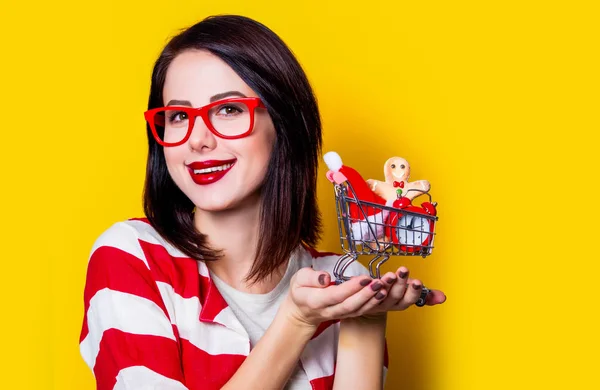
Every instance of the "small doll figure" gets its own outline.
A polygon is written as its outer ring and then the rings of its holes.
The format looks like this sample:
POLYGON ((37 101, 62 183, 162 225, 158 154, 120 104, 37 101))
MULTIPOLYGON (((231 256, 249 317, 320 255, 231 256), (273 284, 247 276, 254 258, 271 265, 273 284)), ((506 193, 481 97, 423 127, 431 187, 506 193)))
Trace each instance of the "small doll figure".
POLYGON ((412 182, 408 182, 410 175, 410 165, 404 158, 398 157, 392 157, 387 160, 384 165, 384 173, 385 181, 370 179, 366 181, 372 191, 383 198, 387 201, 393 201, 402 196, 411 200, 425 192, 429 191, 430 187, 430 183, 425 180, 420 180, 412 182), (417 191, 408 191, 410 190, 419 190, 417 191))

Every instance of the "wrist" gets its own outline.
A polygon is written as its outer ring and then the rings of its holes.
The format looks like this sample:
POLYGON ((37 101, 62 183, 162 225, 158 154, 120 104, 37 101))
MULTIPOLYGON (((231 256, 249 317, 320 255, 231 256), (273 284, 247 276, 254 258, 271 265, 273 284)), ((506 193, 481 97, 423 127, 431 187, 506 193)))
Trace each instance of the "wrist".
POLYGON ((318 325, 311 322, 303 316, 297 306, 293 302, 289 296, 282 303, 278 311, 276 316, 280 321, 300 334, 307 334, 310 338, 317 329, 318 325))
POLYGON ((342 320, 342 322, 351 323, 375 324, 381 324, 387 322, 387 312, 380 312, 382 313, 368 314, 364 314, 360 316, 346 318, 342 320))

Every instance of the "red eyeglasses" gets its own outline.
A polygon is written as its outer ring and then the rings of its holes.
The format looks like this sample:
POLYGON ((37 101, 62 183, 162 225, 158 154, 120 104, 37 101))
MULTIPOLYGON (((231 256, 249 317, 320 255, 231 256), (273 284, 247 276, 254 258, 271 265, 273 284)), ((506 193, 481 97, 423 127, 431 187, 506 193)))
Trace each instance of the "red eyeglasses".
POLYGON ((177 146, 186 142, 190 136, 197 116, 201 117, 210 131, 217 136, 224 139, 239 139, 247 136, 253 131, 255 108, 266 108, 259 97, 246 97, 244 98, 230 98, 217 101, 199 108, 195 108, 183 106, 169 106, 150 109, 143 114, 149 124, 155 139, 161 146, 177 146))

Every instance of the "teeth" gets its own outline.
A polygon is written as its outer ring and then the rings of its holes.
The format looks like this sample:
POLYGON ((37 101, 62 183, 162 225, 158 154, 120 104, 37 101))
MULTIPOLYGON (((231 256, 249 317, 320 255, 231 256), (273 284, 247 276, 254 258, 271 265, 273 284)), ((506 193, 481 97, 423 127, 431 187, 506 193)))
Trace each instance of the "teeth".
POLYGON ((225 170, 232 166, 234 164, 225 164, 225 165, 208 168, 197 170, 193 170, 194 174, 201 174, 208 173, 225 170))

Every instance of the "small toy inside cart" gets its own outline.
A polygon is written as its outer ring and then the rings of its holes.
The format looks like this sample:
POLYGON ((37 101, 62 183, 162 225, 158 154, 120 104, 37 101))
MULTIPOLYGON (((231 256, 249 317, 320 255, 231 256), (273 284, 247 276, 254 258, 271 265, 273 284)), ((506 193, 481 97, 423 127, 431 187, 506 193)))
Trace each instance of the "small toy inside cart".
MULTIPOLYGON (((428 182, 419 189, 406 181, 388 180, 388 188, 373 190, 373 181, 366 182, 355 169, 342 165, 338 153, 330 152, 324 156, 329 169, 326 177, 333 183, 340 240, 344 255, 336 263, 333 270, 337 285, 351 278, 344 275, 349 265, 362 255, 372 257, 367 265, 372 278, 381 278, 380 268, 392 256, 418 256, 425 257, 431 254, 434 247, 435 230, 437 219, 437 202, 432 202, 428 182), (425 196, 429 199, 418 205, 413 205, 415 198, 425 196)), ((417 306, 424 306, 428 290, 425 286, 417 306)))

